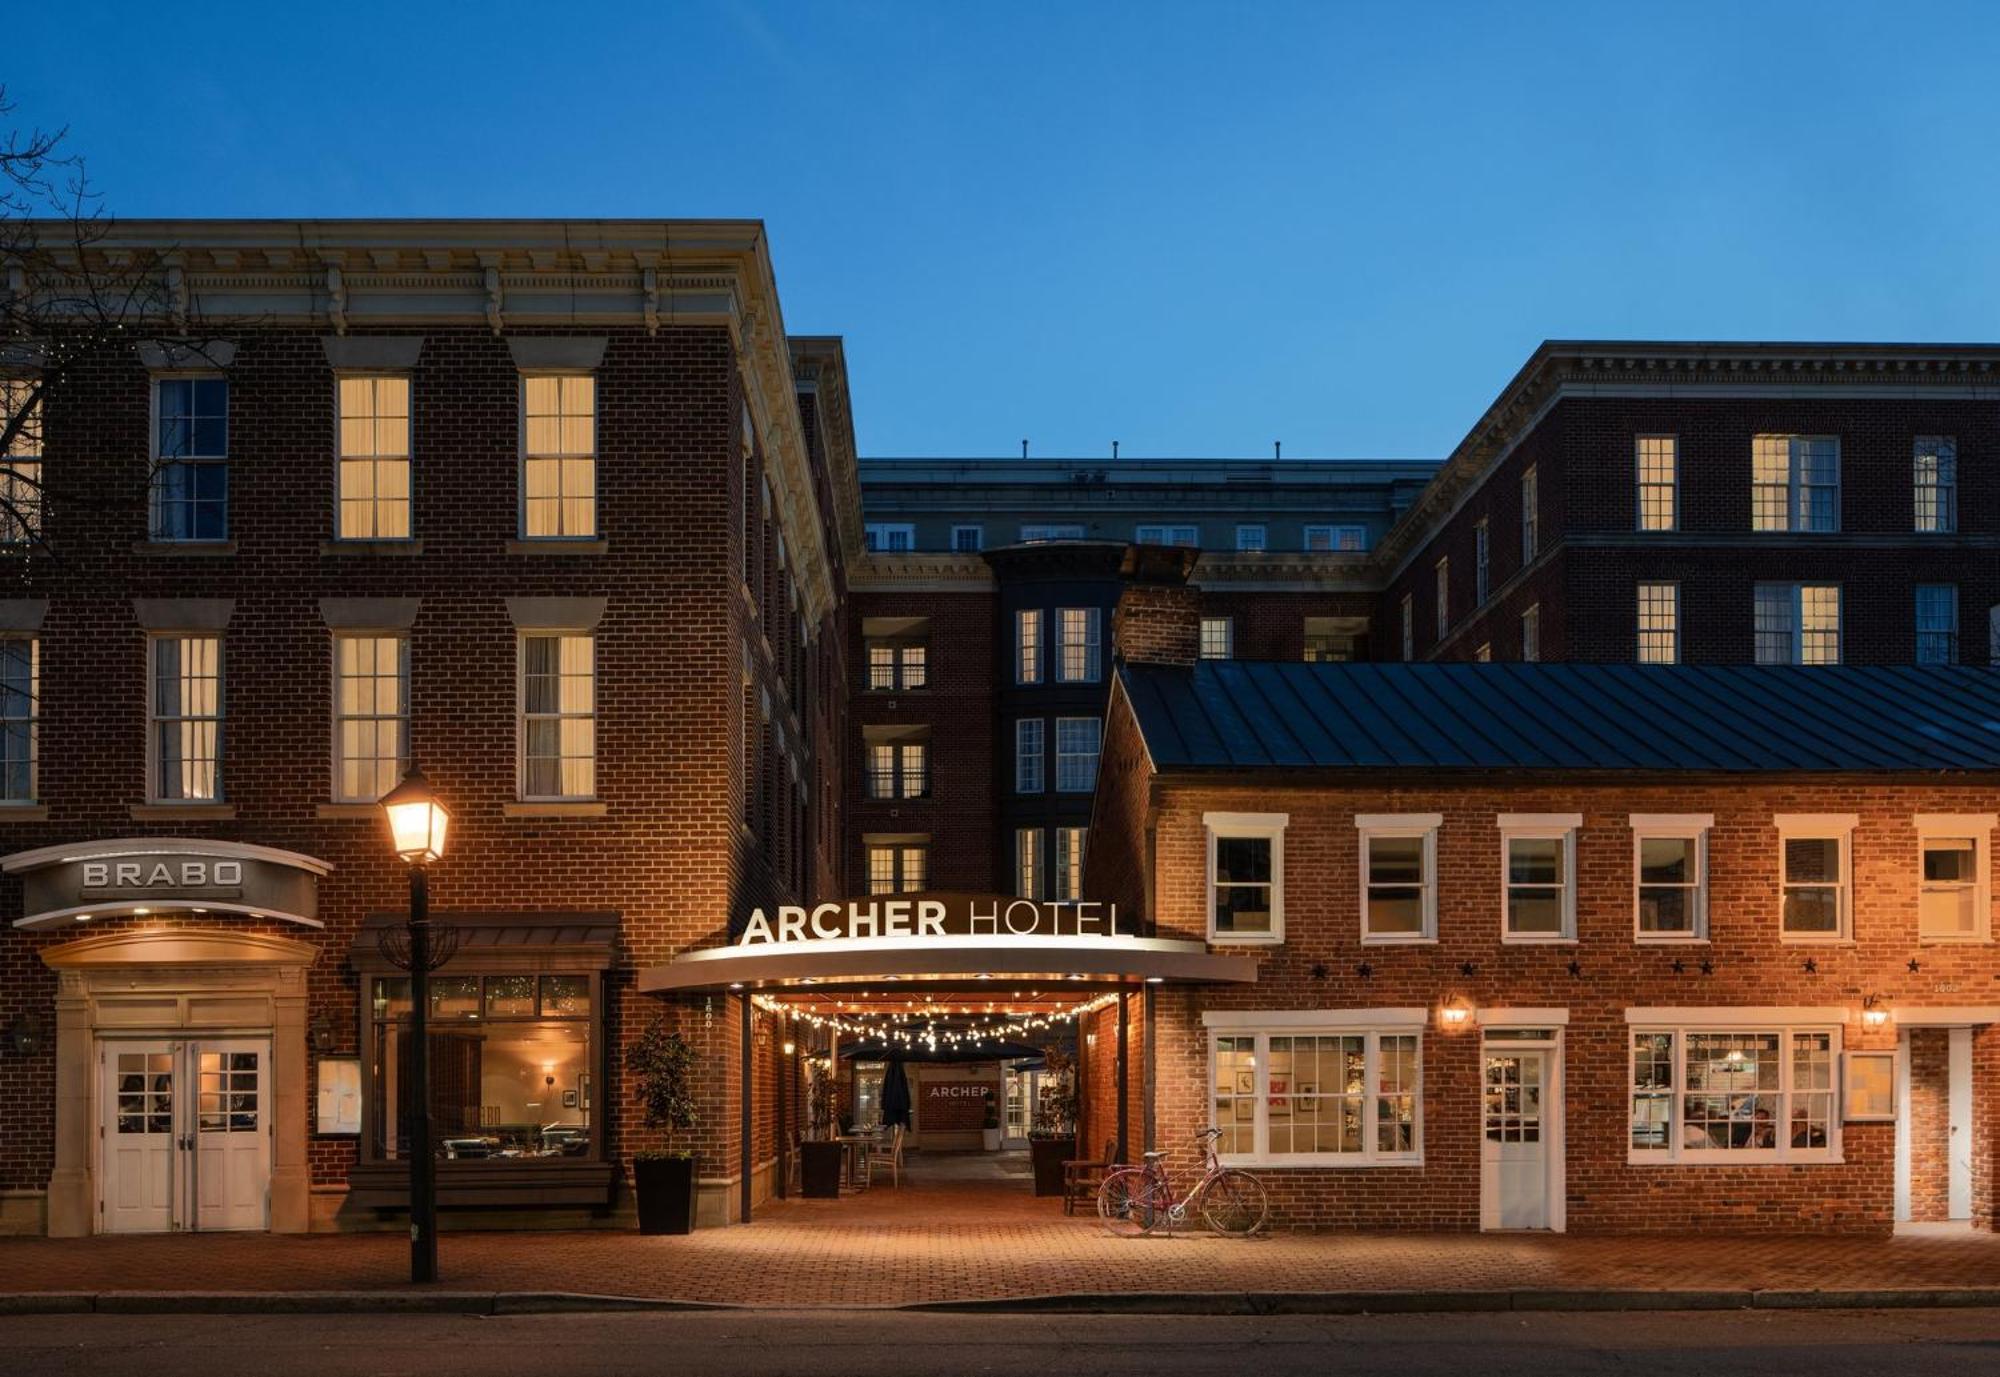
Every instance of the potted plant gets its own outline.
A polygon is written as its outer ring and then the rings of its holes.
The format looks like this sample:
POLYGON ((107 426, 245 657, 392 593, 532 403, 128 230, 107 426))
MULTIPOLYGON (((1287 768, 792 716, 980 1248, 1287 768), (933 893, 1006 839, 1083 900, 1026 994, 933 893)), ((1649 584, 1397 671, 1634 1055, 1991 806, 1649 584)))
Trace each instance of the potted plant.
POLYGON ((1078 1099, 1074 1058, 1058 1046, 1049 1046, 1043 1050, 1044 1070, 1030 1134, 1030 1147, 1035 1196, 1060 1196, 1064 1193, 1063 1163, 1075 1158, 1078 1099))
POLYGON ((1002 1135, 997 1101, 993 1091, 986 1090, 984 1100, 984 1120, 982 1130, 984 1151, 995 1152, 1001 1148, 1002 1135))
POLYGON ((807 1083, 808 1115, 808 1137, 801 1145, 801 1182, 804 1195, 809 1198, 839 1198, 845 1148, 834 1138, 837 1121, 836 1088, 828 1063, 815 1059, 808 1063, 807 1083))
POLYGON ((684 1234, 692 1231, 696 1212, 697 1157, 692 1151, 673 1148, 674 1135, 694 1129, 697 1120, 691 1082, 696 1052, 681 1033, 667 1031, 658 1018, 626 1052, 626 1068, 633 1076, 647 1127, 666 1130, 667 1150, 636 1152, 631 1165, 642 1234, 684 1234))

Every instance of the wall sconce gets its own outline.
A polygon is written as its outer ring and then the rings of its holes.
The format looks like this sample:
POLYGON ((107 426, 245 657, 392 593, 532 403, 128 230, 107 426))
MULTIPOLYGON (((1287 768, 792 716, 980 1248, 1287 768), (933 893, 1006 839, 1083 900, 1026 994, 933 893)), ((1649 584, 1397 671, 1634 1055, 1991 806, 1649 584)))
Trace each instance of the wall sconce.
POLYGON ((309 1035, 314 1051, 321 1056, 331 1052, 333 1045, 333 1032, 331 1019, 322 1011, 314 1017, 309 1028, 309 1035))
POLYGON ((1472 1003, 1461 996, 1456 996, 1445 1002, 1440 1009, 1440 1020, 1446 1028, 1457 1029, 1464 1027, 1471 1019, 1473 1011, 1472 1003))
POLYGON ((783 1042, 782 1047, 783 1054, 787 1057, 794 1056, 796 1049, 796 1043, 792 1040, 788 1039, 783 1042))
POLYGON ((1891 1011, 1884 997, 1879 994, 1870 994, 1864 1001, 1862 1012, 1862 1021, 1864 1026, 1872 1029, 1884 1027, 1891 1019, 1891 1011))
POLYGON ((44 1048, 47 1035, 46 1025, 38 1014, 25 1012, 16 1017, 8 1031, 8 1039, 16 1054, 25 1057, 35 1056, 44 1048))

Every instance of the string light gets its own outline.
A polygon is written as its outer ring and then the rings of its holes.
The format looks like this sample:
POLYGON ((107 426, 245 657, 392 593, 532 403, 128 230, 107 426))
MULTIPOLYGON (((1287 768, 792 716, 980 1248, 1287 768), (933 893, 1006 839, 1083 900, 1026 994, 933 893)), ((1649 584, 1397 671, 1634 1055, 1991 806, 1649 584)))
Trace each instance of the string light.
POLYGON ((949 1005, 911 998, 908 1009, 885 1011, 873 1022, 799 1008, 767 995, 753 996, 753 1003, 768 1012, 787 1014, 814 1027, 827 1029, 842 1036, 905 1046, 923 1046, 932 1051, 998 1041, 1012 1041, 1109 1006, 1118 998, 1113 992, 1064 1008, 1036 1014, 1019 1014, 1011 1011, 969 1023, 959 1021, 969 1010, 964 1005, 956 1016, 949 1005))

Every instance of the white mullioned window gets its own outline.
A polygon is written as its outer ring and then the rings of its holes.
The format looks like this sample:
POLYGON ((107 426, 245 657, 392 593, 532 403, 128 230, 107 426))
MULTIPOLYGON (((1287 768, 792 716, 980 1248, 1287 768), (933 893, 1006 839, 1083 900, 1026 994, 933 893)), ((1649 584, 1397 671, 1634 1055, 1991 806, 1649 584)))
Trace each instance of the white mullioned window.
POLYGON ((223 724, 222 642, 216 635, 159 635, 151 638, 150 751, 150 798, 161 802, 218 801, 222 798, 223 724))
POLYGON ((1443 815, 1433 814, 1361 814, 1354 817, 1359 839, 1361 940, 1366 944, 1432 942, 1437 937, 1436 839, 1443 815))
POLYGON ((1400 603, 1401 625, 1401 647, 1402 659, 1407 662, 1414 660, 1414 627, 1413 594, 1403 594, 1400 603))
POLYGON ((1633 814, 1629 816, 1634 848, 1635 939, 1640 942, 1697 942, 1707 940, 1707 840, 1714 816, 1693 814, 1633 814))
POLYGON ((1279 943, 1284 939, 1284 833, 1289 820, 1286 814, 1212 812, 1204 814, 1207 858, 1207 921, 1209 941, 1219 943, 1279 943))
POLYGON ((219 542, 228 540, 228 475, 229 383, 226 378, 211 376, 159 377, 153 382, 154 428, 150 539, 161 542, 219 542))
POLYGON ((1267 547, 1267 527, 1260 523, 1238 524, 1235 529, 1235 547, 1238 552, 1263 552, 1267 547))
POLYGON ((530 539, 586 539, 597 535, 597 400, 594 376, 587 374, 525 374, 522 379, 522 535, 530 539))
POLYGON ((1508 942, 1546 942, 1576 939, 1576 835, 1582 820, 1579 814, 1501 814, 1496 821, 1500 832, 1503 890, 1502 939, 1508 942))
POLYGON ((1194 525, 1138 525, 1135 531, 1135 542, 1141 544, 1200 548, 1199 527, 1194 525))
POLYGON ((338 538, 345 540, 403 540, 411 538, 411 433, 410 380, 407 375, 342 375, 337 379, 338 433, 338 538))
POLYGON ((928 880, 928 839, 864 837, 869 895, 919 892, 926 888, 928 880))
POLYGON ((1482 517, 1474 525, 1475 581, 1475 604, 1483 607, 1490 594, 1490 529, 1488 519, 1482 517))
POLYGON ((1016 895, 1021 898, 1040 899, 1044 897, 1043 829, 1036 827, 1015 829, 1015 847, 1016 895))
POLYGON ((1016 634, 1015 641, 1016 682, 1020 684, 1038 684, 1043 680, 1043 614, 1041 609, 1018 609, 1015 615, 1016 634))
POLYGON ((1636 612, 1637 660, 1643 664, 1673 664, 1679 662, 1680 656, 1678 584, 1673 582, 1643 582, 1637 585, 1636 612))
POLYGON ((1056 722, 1056 791, 1070 793, 1090 793, 1095 787, 1100 752, 1101 720, 1094 717, 1057 717, 1056 722))
POLYGON ((1199 653, 1202 659, 1229 659, 1233 657, 1233 618, 1225 616, 1203 616, 1200 623, 1199 653))
POLYGON ((915 526, 910 523, 894 523, 872 522, 864 525, 864 549, 871 552, 908 552, 915 549, 915 526))
POLYGON ((38 797, 39 722, 39 638, 31 635, 10 635, 0 639, 0 800, 9 803, 33 803, 38 797))
POLYGON ((1640 435, 1635 438, 1636 525, 1639 531, 1674 531, 1678 524, 1678 440, 1674 435, 1640 435))
POLYGON ((1084 527, 1080 524, 1043 524, 1024 524, 1020 529, 1020 542, 1030 544, 1066 540, 1081 540, 1084 536, 1084 527))
POLYGON ((521 633, 519 640, 520 670, 520 796, 525 800, 587 800, 596 797, 595 751, 594 635, 580 632, 531 631, 521 633))
POLYGON ((1991 901, 1990 846, 1996 814, 1956 815, 1930 814, 1916 816, 1919 856, 1919 938, 1925 941, 1950 942, 1986 942, 1991 940, 1991 901))
POLYGON ((1448 633, 1450 621, 1449 577, 1449 558, 1438 559, 1435 569, 1435 593, 1436 639, 1442 641, 1448 633))
POLYGON ((1422 1163, 1421 1049, 1426 1011, 1420 1008, 1350 1011, 1370 1021, 1347 1023, 1342 1011, 1211 1011, 1204 1016, 1209 1038, 1210 1122, 1221 1131, 1216 1152, 1227 1164, 1255 1166, 1408 1166, 1422 1163))
POLYGON ((1920 584, 1915 589, 1916 662, 1920 664, 1956 664, 1959 657, 1958 589, 1952 584, 1920 584))
POLYGON ((1095 682, 1101 677, 1100 608, 1058 608, 1058 624, 1060 639, 1056 679, 1060 683, 1095 682))
POLYGON ((1025 794, 1037 794, 1046 790, 1045 724, 1043 718, 1020 718, 1015 723, 1015 792, 1025 794))
POLYGON ((11 426, 13 433, 0 447, 0 544, 24 544, 41 537, 44 506, 42 482, 43 437, 41 383, 29 379, 0 377, 0 436, 11 426))
POLYGON ((951 549, 955 552, 965 553, 983 550, 983 526, 976 524, 953 525, 951 532, 951 549))
POLYGON ((1538 476, 1535 466, 1530 465, 1523 473, 1520 480, 1521 526, 1521 563, 1524 568, 1533 561, 1539 552, 1539 521, 1538 476))
POLYGON ((334 800, 373 803, 399 782, 407 756, 408 690, 408 639, 403 635, 342 632, 333 636, 334 684, 334 800))
POLYGON ((1360 552, 1366 549, 1366 527, 1354 525, 1308 525, 1304 527, 1303 539, 1304 549, 1308 552, 1360 552))
POLYGON ((1083 883, 1087 828, 1079 826, 1066 826, 1055 829, 1054 891, 1050 897, 1062 901, 1076 901, 1083 899, 1083 883))
POLYGON ((1713 1010, 1713 1016, 1730 1022, 1707 1022, 1707 1011, 1629 1009, 1629 1163, 1653 1165, 1760 1162, 1837 1162, 1841 1160, 1836 1087, 1843 1029, 1833 1010, 1713 1010))
POLYGON ((1778 835, 1782 940, 1794 942, 1843 942, 1852 937, 1852 835, 1858 822, 1855 814, 1796 814, 1774 816, 1773 823, 1778 835))
POLYGON ((1914 442, 1914 530, 1925 533, 1951 533, 1957 529, 1956 441, 1952 436, 1917 436, 1914 442))
POLYGON ((1520 616, 1520 636, 1521 656, 1522 662, 1537 662, 1540 658, 1540 608, 1538 602, 1524 610, 1520 616))
POLYGON ((1840 440, 1835 436, 1760 435, 1753 437, 1753 529, 1759 531, 1832 532, 1840 530, 1840 440))
POLYGON ((1797 584, 1759 583, 1754 586, 1754 634, 1755 662, 1761 664, 1838 664, 1841 659, 1841 587, 1836 584, 1797 584))

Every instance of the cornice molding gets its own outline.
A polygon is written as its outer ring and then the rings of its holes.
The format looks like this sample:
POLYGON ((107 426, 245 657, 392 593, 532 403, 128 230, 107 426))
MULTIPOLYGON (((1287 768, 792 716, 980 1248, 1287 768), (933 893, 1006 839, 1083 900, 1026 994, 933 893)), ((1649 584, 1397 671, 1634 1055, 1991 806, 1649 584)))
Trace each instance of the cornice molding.
POLYGON ((992 568, 979 553, 897 553, 863 552, 850 568, 848 587, 855 592, 977 592, 991 589, 995 582, 992 568))
POLYGON ((1246 552, 1204 551, 1195 565, 1188 582, 1206 589, 1237 591, 1375 591, 1374 564, 1364 552, 1246 552))

